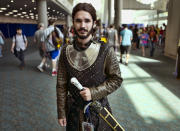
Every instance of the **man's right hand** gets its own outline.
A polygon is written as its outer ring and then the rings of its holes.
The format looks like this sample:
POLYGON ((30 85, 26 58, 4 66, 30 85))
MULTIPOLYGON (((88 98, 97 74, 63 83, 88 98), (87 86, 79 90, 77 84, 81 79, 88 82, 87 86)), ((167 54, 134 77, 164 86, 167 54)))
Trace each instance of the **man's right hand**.
POLYGON ((58 119, 58 123, 62 126, 66 126, 67 122, 66 124, 66 118, 62 118, 64 119, 58 119))

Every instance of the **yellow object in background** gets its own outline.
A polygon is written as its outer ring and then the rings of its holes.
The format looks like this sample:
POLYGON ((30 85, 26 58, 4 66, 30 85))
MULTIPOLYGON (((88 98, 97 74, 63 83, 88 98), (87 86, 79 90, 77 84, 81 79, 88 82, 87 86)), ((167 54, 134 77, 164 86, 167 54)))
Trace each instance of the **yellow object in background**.
POLYGON ((58 43, 57 48, 60 48, 60 44, 59 45, 58 43))
POLYGON ((57 43, 57 48, 61 48, 60 47, 63 43, 62 39, 58 38, 56 38, 56 40, 58 44, 57 43))
POLYGON ((66 38, 66 44, 69 44, 70 43, 70 39, 68 38, 66 38))
POLYGON ((102 42, 107 43, 107 38, 105 37, 101 37, 100 41, 104 41, 102 42))

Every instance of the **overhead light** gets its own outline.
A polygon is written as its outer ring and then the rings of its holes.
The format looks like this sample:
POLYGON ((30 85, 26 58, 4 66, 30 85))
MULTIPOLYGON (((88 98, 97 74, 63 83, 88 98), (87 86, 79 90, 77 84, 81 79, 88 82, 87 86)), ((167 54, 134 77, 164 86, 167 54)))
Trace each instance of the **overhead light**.
POLYGON ((7 5, 7 7, 10 7, 10 5, 7 5))
POLYGON ((29 12, 32 12, 30 9, 29 12))
POLYGON ((36 10, 36 8, 33 9, 36 10))
POLYGON ((3 12, 1 9, 0 12, 3 12))
POLYGON ((50 7, 47 8, 50 9, 50 7))
POLYGON ((19 16, 23 14, 19 13, 16 15, 20 15, 19 16))
POLYGON ((59 13, 59 11, 56 12, 59 13))
POLYGON ((1 8, 1 10, 7 10, 7 8, 1 8))
POLYGON ((143 4, 152 4, 158 0, 135 0, 143 4))
POLYGON ((13 12, 8 12, 8 14, 13 14, 13 12))
POLYGON ((35 14, 31 13, 28 15, 32 15, 31 16, 35 14))
POLYGON ((15 2, 12 0, 11 0, 11 2, 15 2))
POLYGON ((12 15, 15 17, 17 17, 17 15, 12 15))
POLYGON ((27 7, 26 3, 24 6, 27 7))
POLYGON ((4 14, 7 16, 9 16, 9 14, 4 14))
POLYGON ((22 10, 22 8, 19 9, 22 10))
POLYGON ((52 11, 55 12, 55 10, 52 11))
POLYGON ((36 0, 32 0, 33 4, 35 1, 36 0))
POLYGON ((18 10, 11 10, 14 12, 18 12, 18 10))
POLYGON ((26 12, 22 12, 22 14, 26 14, 26 12))
POLYGON ((22 18, 24 18, 24 16, 19 16, 22 18))

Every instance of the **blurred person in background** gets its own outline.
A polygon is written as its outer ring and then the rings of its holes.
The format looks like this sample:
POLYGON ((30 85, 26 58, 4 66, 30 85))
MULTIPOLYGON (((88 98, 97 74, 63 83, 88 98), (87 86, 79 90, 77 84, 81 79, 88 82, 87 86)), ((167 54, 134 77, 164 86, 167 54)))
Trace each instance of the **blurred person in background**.
POLYGON ((11 51, 20 61, 21 62, 19 66, 21 68, 19 69, 24 69, 25 65, 25 57, 24 53, 27 48, 28 42, 26 36, 22 34, 22 30, 21 28, 17 28, 16 31, 16 35, 14 36, 13 37, 11 49, 11 51))

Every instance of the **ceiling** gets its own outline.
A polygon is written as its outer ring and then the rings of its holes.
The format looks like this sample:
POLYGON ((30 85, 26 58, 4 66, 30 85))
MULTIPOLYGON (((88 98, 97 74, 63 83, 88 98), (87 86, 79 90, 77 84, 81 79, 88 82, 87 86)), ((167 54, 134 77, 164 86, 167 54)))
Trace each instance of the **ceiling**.
MULTIPOLYGON (((36 0, 0 0, 0 16, 7 16, 19 18, 24 18, 33 20, 37 20, 38 19, 37 6, 36 0)), ((64 20, 66 15, 67 15, 67 12, 61 8, 56 4, 52 1, 51 0, 47 0, 47 6, 48 18, 56 19, 60 20, 64 20)))

